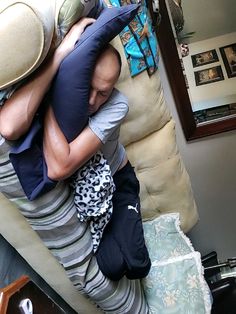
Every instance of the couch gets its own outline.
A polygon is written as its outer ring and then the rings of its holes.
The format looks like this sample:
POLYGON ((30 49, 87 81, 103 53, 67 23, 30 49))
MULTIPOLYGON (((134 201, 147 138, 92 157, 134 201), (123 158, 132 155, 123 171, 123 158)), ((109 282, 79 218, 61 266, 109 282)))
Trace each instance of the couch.
MULTIPOLYGON (((180 217, 181 229, 186 233, 198 222, 198 215, 189 177, 177 147, 175 135, 175 124, 164 98, 159 72, 157 70, 151 77, 145 71, 136 76, 131 78, 121 42, 118 35, 111 43, 120 51, 123 65, 120 78, 117 87, 128 97, 130 106, 129 113, 122 126, 121 133, 121 141, 125 146, 130 160, 134 167, 141 185, 141 201, 143 221, 151 221, 166 213, 179 213, 180 217)), ((76 20, 97 5, 96 1, 54 0, 43 2, 31 0, 18 1, 8 0, 0 0, 0 91, 12 89, 19 84, 40 66, 45 59, 59 43, 62 37, 76 20)), ((1 234, 19 253, 44 280, 57 292, 79 313, 98 313, 100 311, 75 289, 67 277, 62 267, 53 256, 17 209, 14 199, 8 200, 6 195, 0 194, 0 228, 1 234)), ((0 190, 5 181, 0 178, 0 190)))

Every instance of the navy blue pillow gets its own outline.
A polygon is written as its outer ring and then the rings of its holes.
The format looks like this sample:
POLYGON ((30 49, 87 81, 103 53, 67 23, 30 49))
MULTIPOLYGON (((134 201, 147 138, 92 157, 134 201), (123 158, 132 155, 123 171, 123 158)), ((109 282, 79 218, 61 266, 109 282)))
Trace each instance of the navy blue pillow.
MULTIPOLYGON (((57 121, 68 141, 72 140, 80 133, 87 123, 88 117, 88 106, 90 86, 94 65, 100 50, 122 30, 134 17, 138 10, 139 6, 135 5, 128 5, 120 8, 107 8, 103 10, 101 14, 95 22, 85 30, 74 50, 65 58, 60 67, 54 82, 53 91, 53 108, 57 121)), ((32 200, 54 188, 57 182, 50 180, 47 175, 47 166, 43 154, 43 147, 42 128, 40 116, 36 116, 32 125, 27 134, 12 147, 10 155, 10 159, 26 195, 29 200, 32 200)))
POLYGON ((119 34, 122 30, 135 16, 138 10, 139 6, 133 4, 117 8, 105 8, 101 13, 96 22, 86 28, 75 48, 63 61, 54 82, 52 103, 55 116, 62 131, 69 142, 71 141, 80 133, 87 123, 88 119, 88 106, 90 86, 93 69, 100 50, 111 41, 115 36, 119 34))

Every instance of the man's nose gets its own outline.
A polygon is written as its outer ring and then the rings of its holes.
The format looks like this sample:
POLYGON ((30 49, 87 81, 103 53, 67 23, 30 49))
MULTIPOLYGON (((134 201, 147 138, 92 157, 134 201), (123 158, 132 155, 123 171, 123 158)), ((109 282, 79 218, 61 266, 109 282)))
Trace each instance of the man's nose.
POLYGON ((91 90, 90 92, 89 103, 92 107, 93 106, 96 104, 96 100, 97 92, 95 90, 91 90))

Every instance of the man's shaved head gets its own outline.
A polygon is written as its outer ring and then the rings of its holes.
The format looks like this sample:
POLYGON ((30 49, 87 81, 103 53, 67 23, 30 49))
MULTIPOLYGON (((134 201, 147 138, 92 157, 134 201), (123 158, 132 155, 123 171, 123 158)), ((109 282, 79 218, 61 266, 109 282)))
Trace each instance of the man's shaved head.
POLYGON ((89 103, 89 111, 91 115, 98 110, 102 104, 103 104, 108 100, 119 77, 121 69, 121 59, 118 51, 112 46, 108 44, 101 52, 96 62, 91 83, 91 87, 89 103))
POLYGON ((95 68, 94 70, 95 72, 97 67, 102 67, 103 69, 104 70, 109 68, 112 75, 113 74, 116 78, 117 81, 120 74, 122 64, 121 63, 121 58, 119 53, 112 45, 108 44, 101 52, 96 62, 95 68))

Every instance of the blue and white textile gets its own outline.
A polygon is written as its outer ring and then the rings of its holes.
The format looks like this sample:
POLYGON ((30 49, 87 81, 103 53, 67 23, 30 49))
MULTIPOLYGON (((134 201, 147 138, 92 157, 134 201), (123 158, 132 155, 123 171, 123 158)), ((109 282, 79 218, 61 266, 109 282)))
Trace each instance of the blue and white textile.
POLYGON ((101 152, 98 152, 81 168, 75 174, 72 179, 71 185, 74 190, 74 200, 75 206, 78 212, 78 217, 81 222, 89 222, 91 232, 94 252, 97 250, 104 230, 111 217, 113 209, 112 201, 113 193, 115 190, 115 185, 112 177, 110 168, 106 160, 101 152))
MULTIPOLYGON (((129 65, 131 76, 134 76, 146 70, 150 76, 156 71, 158 67, 159 57, 159 51, 156 37, 152 27, 152 22, 148 14, 147 10, 146 1, 142 0, 138 13, 128 26, 127 26, 121 31, 120 36, 122 43, 124 47, 126 57, 129 65)), ((125 6, 128 4, 134 3, 130 0, 109 0, 113 7, 118 7, 125 6)))

